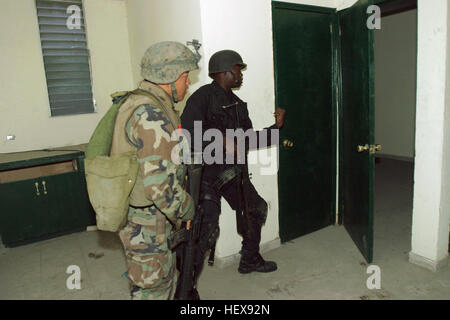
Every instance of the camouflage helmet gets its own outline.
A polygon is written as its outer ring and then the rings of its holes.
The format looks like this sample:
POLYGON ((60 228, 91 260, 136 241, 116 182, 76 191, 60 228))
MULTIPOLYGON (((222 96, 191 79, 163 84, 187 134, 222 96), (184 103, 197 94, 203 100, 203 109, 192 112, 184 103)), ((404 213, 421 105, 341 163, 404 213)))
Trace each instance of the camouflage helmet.
POLYGON ((241 56, 236 52, 232 50, 224 50, 216 52, 212 55, 209 61, 209 75, 222 72, 231 71, 234 65, 239 65, 244 69, 247 65, 243 61, 241 56))
POLYGON ((141 66, 141 74, 143 78, 157 84, 167 84, 175 82, 183 72, 199 69, 197 63, 199 59, 188 47, 178 42, 167 41, 165 42, 161 42, 151 45, 146 51, 142 59, 141 66))

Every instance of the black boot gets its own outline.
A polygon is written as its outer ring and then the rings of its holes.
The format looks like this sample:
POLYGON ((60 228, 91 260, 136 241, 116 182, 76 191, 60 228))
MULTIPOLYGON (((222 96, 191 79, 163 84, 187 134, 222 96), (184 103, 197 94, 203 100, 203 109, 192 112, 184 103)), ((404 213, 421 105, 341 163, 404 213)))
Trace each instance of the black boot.
POLYGON ((272 272, 277 270, 277 264, 272 261, 265 261, 259 253, 255 255, 242 255, 241 258, 238 270, 241 273, 245 274, 254 271, 267 273, 268 272, 272 272))

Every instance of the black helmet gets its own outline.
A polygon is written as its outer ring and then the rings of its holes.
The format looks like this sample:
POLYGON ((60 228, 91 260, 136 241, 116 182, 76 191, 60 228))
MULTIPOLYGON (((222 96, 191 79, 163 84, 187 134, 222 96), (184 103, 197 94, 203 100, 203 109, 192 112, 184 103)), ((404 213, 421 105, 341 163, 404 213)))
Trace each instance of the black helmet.
POLYGON ((224 50, 216 52, 212 55, 209 61, 209 75, 222 72, 231 71, 234 65, 239 65, 244 69, 247 65, 243 61, 241 56, 237 52, 230 50, 224 50))

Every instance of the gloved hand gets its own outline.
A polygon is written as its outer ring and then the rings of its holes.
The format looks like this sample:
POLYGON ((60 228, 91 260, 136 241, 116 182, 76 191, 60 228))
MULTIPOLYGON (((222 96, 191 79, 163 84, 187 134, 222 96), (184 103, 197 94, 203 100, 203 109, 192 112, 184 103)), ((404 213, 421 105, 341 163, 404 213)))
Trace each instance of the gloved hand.
POLYGON ((284 119, 286 114, 286 110, 282 108, 276 108, 274 115, 276 120, 276 124, 277 128, 279 128, 283 127, 284 123, 284 119))
POLYGON ((181 214, 178 215, 178 218, 184 221, 192 220, 194 218, 195 214, 195 209, 193 200, 189 197, 188 205, 186 207, 181 214))

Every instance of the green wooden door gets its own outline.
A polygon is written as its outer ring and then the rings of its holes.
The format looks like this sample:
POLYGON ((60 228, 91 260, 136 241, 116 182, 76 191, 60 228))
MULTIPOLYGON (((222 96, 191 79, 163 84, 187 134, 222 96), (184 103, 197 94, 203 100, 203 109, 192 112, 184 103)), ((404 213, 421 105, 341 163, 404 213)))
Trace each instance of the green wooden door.
POLYGON ((336 120, 333 98, 333 44, 332 27, 335 17, 335 10, 309 6, 272 2, 274 50, 276 105, 287 110, 285 124, 280 134, 279 170, 278 174, 280 238, 282 242, 310 233, 333 223, 335 218, 336 186, 335 180, 336 172, 335 126, 336 120), (293 143, 292 147, 282 145, 287 140, 293 143))
POLYGON ((341 168, 340 172, 342 192, 342 213, 344 226, 357 246, 368 262, 372 262, 373 254, 373 190, 374 168, 374 155, 368 150, 358 152, 358 146, 374 146, 374 61, 373 30, 369 30, 366 23, 368 18, 367 7, 372 4, 373 0, 360 0, 350 8, 338 13, 340 19, 342 55, 342 111, 341 126, 342 130, 341 157, 341 168))

